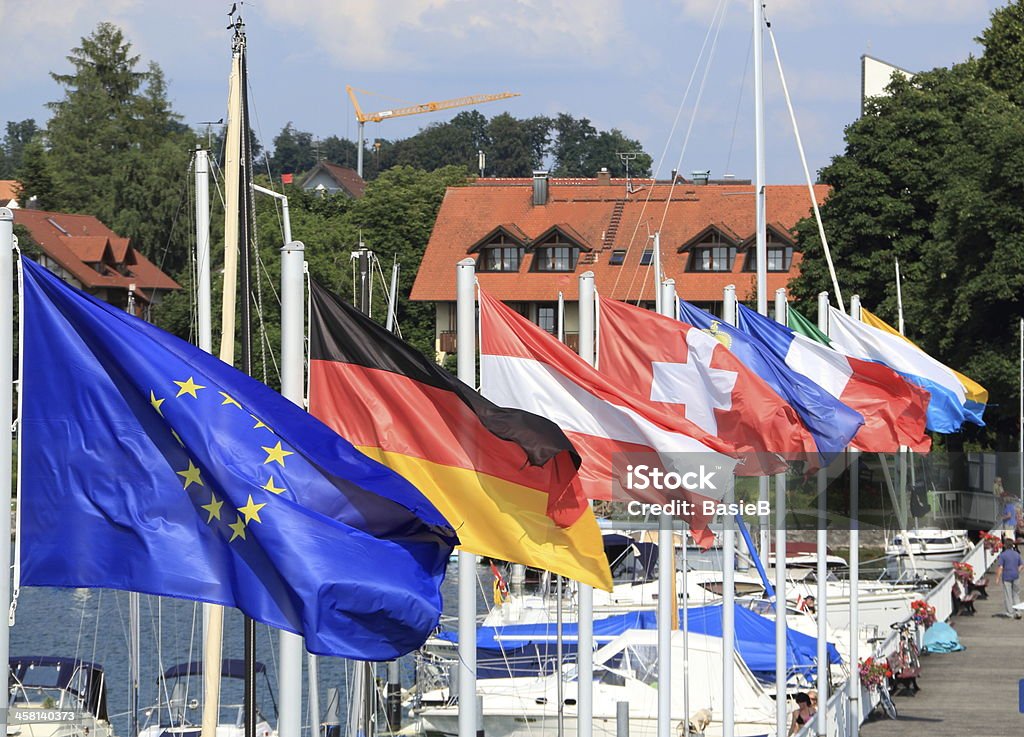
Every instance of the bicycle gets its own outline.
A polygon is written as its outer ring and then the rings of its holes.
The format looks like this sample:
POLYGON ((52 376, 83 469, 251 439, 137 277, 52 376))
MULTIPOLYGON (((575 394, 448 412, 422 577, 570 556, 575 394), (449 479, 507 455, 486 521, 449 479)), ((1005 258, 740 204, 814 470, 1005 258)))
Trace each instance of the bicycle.
POLYGON ((883 678, 878 685, 879 701, 879 705, 886 717, 895 721, 898 717, 898 712, 889 691, 888 678, 883 678))
POLYGON ((899 632, 899 636, 896 651, 890 661, 894 684, 894 689, 898 687, 905 694, 913 696, 921 689, 916 680, 921 673, 920 651, 917 641, 917 626, 913 619, 898 623, 894 623, 891 627, 899 632))

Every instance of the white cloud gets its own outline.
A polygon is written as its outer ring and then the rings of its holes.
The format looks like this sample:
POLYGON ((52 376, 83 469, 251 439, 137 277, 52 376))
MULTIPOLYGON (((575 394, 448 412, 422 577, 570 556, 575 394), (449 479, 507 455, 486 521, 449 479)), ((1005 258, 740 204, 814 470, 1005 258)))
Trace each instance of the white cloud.
POLYGON ((461 64, 473 65, 472 56, 478 55, 480 64, 493 59, 560 59, 567 62, 582 56, 589 61, 600 59, 615 42, 624 6, 623 0, 565 0, 553 5, 542 0, 397 0, 372 3, 358 0, 279 0, 262 6, 259 11, 279 23, 296 26, 313 36, 319 46, 346 68, 368 69, 427 68, 450 57, 456 46, 461 64))

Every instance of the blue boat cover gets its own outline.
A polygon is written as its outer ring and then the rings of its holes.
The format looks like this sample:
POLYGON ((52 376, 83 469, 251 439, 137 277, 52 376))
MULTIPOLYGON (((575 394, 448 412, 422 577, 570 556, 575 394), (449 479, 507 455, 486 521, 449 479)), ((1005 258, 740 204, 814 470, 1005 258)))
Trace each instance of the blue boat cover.
MULTIPOLYGON (((537 659, 547 660, 554 651, 557 631, 554 623, 536 624, 478 628, 477 639, 479 659, 515 660, 534 659, 532 671, 537 672, 537 659)), ((775 622, 740 605, 735 605, 736 648, 745 663, 760 680, 774 681, 775 661, 775 622)), ((629 629, 657 629, 657 620, 655 611, 637 611, 593 621, 594 641, 598 644, 606 644, 629 629)), ((817 638, 790 629, 787 638, 787 669, 789 673, 800 672, 809 675, 814 673, 817 654, 817 638)), ((689 632, 722 637, 722 604, 714 604, 702 607, 690 607, 688 617, 689 632)), ((566 654, 575 653, 578 629, 576 623, 565 623, 563 627, 563 649, 566 654)), ((524 669, 502 668, 503 672, 488 673, 480 677, 502 677, 525 674, 524 669)), ((827 643, 829 663, 841 664, 841 658, 834 644, 827 643)), ((438 637, 451 642, 458 642, 457 632, 442 632, 438 637)))

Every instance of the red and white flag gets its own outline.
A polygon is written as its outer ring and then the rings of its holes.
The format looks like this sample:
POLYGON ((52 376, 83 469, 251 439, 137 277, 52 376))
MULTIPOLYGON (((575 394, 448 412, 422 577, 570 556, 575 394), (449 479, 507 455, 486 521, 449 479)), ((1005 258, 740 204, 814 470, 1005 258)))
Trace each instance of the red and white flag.
POLYGON ((599 370, 615 382, 641 393, 671 413, 680 413, 703 430, 728 442, 748 456, 747 473, 752 471, 749 459, 761 460, 760 467, 771 460, 756 454, 783 454, 791 458, 803 454, 810 458, 816 457, 817 445, 794 409, 763 380, 730 352, 726 344, 706 332, 677 320, 615 300, 600 298, 599 370))
POLYGON ((647 501, 684 500, 690 505, 674 509, 689 520, 696 540, 707 545, 713 538, 706 525, 715 515, 714 506, 731 486, 737 448, 662 405, 635 393, 604 376, 559 341, 489 295, 480 292, 481 346, 481 392, 499 406, 518 408, 551 419, 565 432, 583 459, 578 478, 587 497, 593 499, 640 499, 647 501), (649 458, 665 478, 672 473, 685 480, 686 488, 672 488, 663 496, 651 484, 657 480, 641 476, 640 465, 632 460, 649 458))

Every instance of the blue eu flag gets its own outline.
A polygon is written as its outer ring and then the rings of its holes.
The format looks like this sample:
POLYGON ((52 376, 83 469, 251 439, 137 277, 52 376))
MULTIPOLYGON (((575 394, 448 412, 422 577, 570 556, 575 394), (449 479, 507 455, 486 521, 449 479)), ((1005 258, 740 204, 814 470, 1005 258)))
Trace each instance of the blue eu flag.
POLYGON ((238 608, 258 621, 303 635, 312 653, 384 661, 417 648, 436 626, 442 606, 440 587, 456 537, 445 519, 411 483, 361 454, 340 436, 269 388, 174 336, 67 286, 42 267, 24 258, 24 318, 21 504, 23 584, 43 586, 115 588, 210 602, 238 608))

